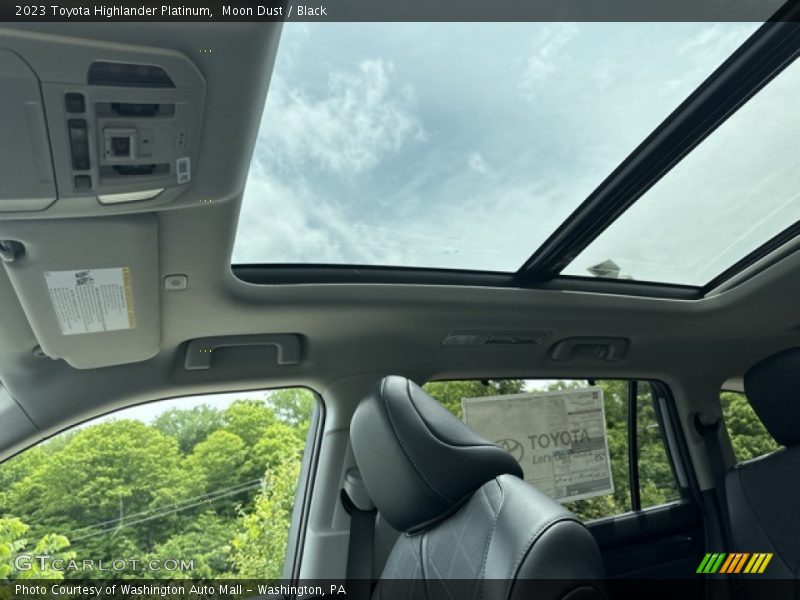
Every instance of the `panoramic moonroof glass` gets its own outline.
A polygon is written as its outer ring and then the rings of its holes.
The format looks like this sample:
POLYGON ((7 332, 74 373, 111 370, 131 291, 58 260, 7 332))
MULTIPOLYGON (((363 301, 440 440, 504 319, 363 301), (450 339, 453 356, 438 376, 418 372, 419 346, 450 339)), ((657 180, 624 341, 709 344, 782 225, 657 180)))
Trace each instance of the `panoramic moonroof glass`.
POLYGON ((800 63, 795 61, 725 122, 658 182, 589 246, 564 270, 564 274, 603 277, 702 286, 800 219, 800 169, 798 99, 800 95, 800 63))
POLYGON ((233 255, 233 263, 349 264, 505 271, 515 271, 595 187, 756 28, 757 24, 667 23, 466 23, 406 24, 286 23, 248 180, 233 255))

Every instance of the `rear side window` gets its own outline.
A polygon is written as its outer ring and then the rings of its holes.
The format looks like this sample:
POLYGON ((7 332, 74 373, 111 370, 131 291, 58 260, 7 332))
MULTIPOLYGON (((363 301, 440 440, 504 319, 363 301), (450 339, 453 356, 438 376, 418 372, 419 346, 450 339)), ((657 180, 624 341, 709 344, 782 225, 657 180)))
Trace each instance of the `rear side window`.
POLYGON ((526 481, 560 502, 585 521, 609 517, 678 500, 682 497, 667 450, 649 382, 631 382, 623 380, 518 380, 495 381, 464 380, 427 383, 425 389, 445 407, 484 437, 508 449, 521 464, 526 481), (629 463, 631 439, 636 443, 638 486, 632 488, 631 481, 636 480, 629 463), (635 395, 635 410, 630 410, 629 400, 635 395), (631 433, 631 417, 636 431, 631 433))
POLYGON ((720 398, 723 416, 737 461, 742 462, 773 452, 781 447, 772 437, 754 411, 745 394, 731 391, 723 391, 720 398))
POLYGON ((295 388, 272 391, 214 395, 161 401, 130 408, 85 423, 21 453, 0 465, 0 579, 158 578, 162 579, 281 578, 302 457, 317 398, 307 389, 295 388))

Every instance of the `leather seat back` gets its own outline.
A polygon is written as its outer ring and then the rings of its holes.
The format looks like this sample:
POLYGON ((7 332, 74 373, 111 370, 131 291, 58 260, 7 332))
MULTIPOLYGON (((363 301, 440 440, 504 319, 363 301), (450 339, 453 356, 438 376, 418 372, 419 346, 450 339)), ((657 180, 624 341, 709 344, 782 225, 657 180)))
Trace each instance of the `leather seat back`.
POLYGON ((734 547, 731 551, 752 552, 770 552, 775 554, 761 577, 784 578, 796 578, 800 572, 800 349, 795 348, 776 354, 755 365, 746 373, 744 382, 747 397, 754 410, 774 439, 785 448, 759 458, 739 464, 726 474, 726 492, 734 547))
POLYGON ((401 377, 384 377, 358 407, 351 425, 352 447, 365 485, 382 516, 402 533, 392 550, 374 597, 483 598, 595 599, 603 596, 600 581, 604 576, 602 560, 593 537, 573 514, 522 480, 520 465, 504 450, 479 437, 411 381, 401 377))

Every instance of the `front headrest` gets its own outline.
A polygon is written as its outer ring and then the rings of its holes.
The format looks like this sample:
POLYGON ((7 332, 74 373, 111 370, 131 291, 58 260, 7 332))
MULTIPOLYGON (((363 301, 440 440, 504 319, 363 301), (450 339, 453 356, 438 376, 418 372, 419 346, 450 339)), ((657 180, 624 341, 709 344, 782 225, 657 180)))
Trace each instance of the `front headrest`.
POLYGON ((774 439, 781 445, 790 446, 800 443, 800 348, 794 348, 781 352, 761 361, 748 370, 744 378, 745 393, 754 410, 774 439))
POLYGON ((523 475, 520 466, 509 453, 477 435, 413 382, 403 377, 389 376, 379 381, 357 407, 351 423, 351 441, 356 461, 365 485, 378 510, 394 528, 403 531, 419 529, 443 516, 483 484, 502 474, 523 475))

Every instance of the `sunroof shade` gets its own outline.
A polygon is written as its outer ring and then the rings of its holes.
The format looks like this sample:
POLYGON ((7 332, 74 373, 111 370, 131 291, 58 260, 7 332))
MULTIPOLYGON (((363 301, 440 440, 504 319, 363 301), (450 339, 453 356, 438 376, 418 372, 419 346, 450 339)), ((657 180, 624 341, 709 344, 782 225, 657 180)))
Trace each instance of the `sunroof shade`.
MULTIPOLYGON (((348 264, 503 271, 514 272, 593 190, 693 89, 756 28, 756 24, 664 23, 300 24, 286 23, 248 180, 233 255, 233 263, 292 264, 348 264)), ((625 258, 616 247, 601 247, 600 258, 625 258)), ((581 258, 573 268, 582 274, 594 261, 581 258)))
POLYGON ((613 278, 620 277, 644 281, 703 286, 800 219, 800 113, 797 108, 800 97, 800 66, 796 60, 725 122, 658 182, 591 244, 564 270, 564 274, 613 278))

